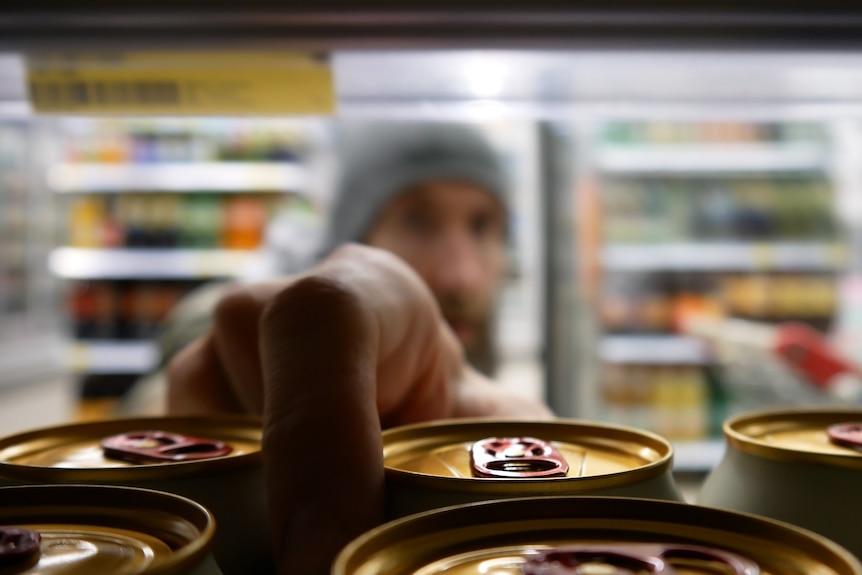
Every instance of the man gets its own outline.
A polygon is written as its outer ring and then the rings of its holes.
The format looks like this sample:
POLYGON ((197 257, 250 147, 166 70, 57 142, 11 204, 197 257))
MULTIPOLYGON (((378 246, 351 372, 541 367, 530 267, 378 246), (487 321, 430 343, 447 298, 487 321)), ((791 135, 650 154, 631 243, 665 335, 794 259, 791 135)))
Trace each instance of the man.
MULTIPOLYGON (((399 256, 419 274, 432 290, 446 319, 464 346, 469 362, 483 373, 493 374, 496 366, 494 339, 494 307, 506 265, 506 240, 508 220, 506 178, 497 154, 478 130, 466 125, 435 122, 342 124, 342 171, 318 259, 346 243, 360 243, 382 248, 399 256)), ((272 254, 271 276, 295 273, 297 259, 288 246, 272 254)))
POLYGON ((489 355, 494 299, 504 271, 506 218, 501 171, 491 150, 476 133, 459 126, 406 124, 353 134, 339 195, 319 263, 302 273, 234 287, 215 299, 211 327, 172 359, 168 371, 170 412, 179 414, 245 411, 264 414, 264 458, 276 562, 282 574, 323 575, 344 543, 383 520, 383 480, 381 428, 431 419, 470 416, 550 418, 548 408, 500 389, 465 363, 464 356, 482 364, 489 355), (351 473, 348 481, 340 474, 306 472, 334 461, 351 473), (369 245, 343 245, 352 241, 369 245))
MULTIPOLYGON (((341 171, 325 231, 316 248, 308 246, 314 239, 285 232, 283 222, 275 221, 268 235, 267 245, 249 278, 257 280, 300 273, 345 243, 360 243, 382 248, 400 257, 421 276, 434 295, 448 324, 461 342, 469 364, 488 376, 494 375, 497 359, 494 342, 495 306, 506 264, 507 206, 505 173, 494 150, 479 131, 467 125, 438 122, 345 123, 339 127, 341 171)), ((173 310, 158 341, 165 366, 185 346, 207 332, 212 322, 213 310, 230 284, 218 281, 201 287, 173 310)), ((165 399, 162 369, 139 382, 120 406, 120 414, 157 414, 163 412, 165 399)))

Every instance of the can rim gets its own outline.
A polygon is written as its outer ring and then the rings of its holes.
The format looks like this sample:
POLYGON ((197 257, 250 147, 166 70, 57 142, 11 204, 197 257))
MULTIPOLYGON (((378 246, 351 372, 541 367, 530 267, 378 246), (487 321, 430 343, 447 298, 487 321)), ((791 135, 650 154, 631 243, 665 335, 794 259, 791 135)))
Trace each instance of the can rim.
MULTIPOLYGON (((0 477, 56 483, 135 481, 159 480, 215 471, 248 467, 262 462, 262 450, 259 448, 246 453, 219 458, 192 461, 166 462, 128 466, 84 468, 65 468, 36 465, 24 465, 0 459, 0 477)), ((247 415, 222 415, 214 416, 125 417, 93 422, 74 423, 66 425, 40 427, 0 438, 0 453, 31 441, 37 441, 48 435, 98 439, 102 437, 135 429, 151 427, 199 429, 203 426, 229 428, 233 427, 254 430, 258 441, 262 441, 262 417, 247 415)))
POLYGON ((8 500, 2 504, 4 515, 2 520, 6 521, 10 512, 20 507, 24 512, 15 523, 25 523, 28 517, 44 521, 46 507, 50 509, 49 513, 61 513, 66 505, 72 515, 92 508, 100 521, 105 521, 105 517, 95 512, 109 508, 128 510, 132 501, 135 509, 168 511, 192 524, 197 530, 197 535, 163 561, 148 568, 145 572, 149 575, 176 575, 189 572, 202 563, 211 552, 216 530, 215 516, 205 507, 192 499, 179 495, 145 488, 107 485, 52 484, 48 485, 28 485, 0 487, 0 503, 8 496, 8 500))
POLYGON ((728 444, 742 452, 779 461, 823 464, 862 470, 862 452, 849 451, 842 453, 831 453, 806 451, 763 441, 746 433, 743 428, 755 424, 777 423, 783 421, 791 421, 821 425, 825 427, 832 424, 845 422, 849 420, 862 420, 862 409, 854 408, 816 407, 812 408, 792 408, 788 409, 774 408, 743 413, 729 418, 723 423, 723 433, 728 444))
MULTIPOLYGON (((554 490, 569 491, 576 485, 585 490, 615 487, 631 483, 633 473, 638 479, 644 480, 658 476, 669 471, 672 466, 674 450, 672 444, 666 438, 649 431, 627 426, 581 419, 558 418, 547 420, 535 420, 519 418, 503 418, 472 417, 435 420, 431 423, 411 424, 388 429, 383 432, 384 454, 388 443, 393 442, 395 437, 433 429, 442 430, 474 427, 505 427, 517 434, 516 428, 523 428, 525 434, 536 434, 536 427, 545 427, 568 431, 579 430, 600 430, 611 433, 612 438, 633 440, 638 439, 642 443, 647 443, 659 454, 659 458, 642 466, 623 471, 591 476, 523 479, 497 478, 485 478, 480 482, 472 478, 452 477, 424 474, 391 467, 384 462, 385 473, 388 478, 408 480, 415 485, 462 492, 509 493, 514 485, 525 495, 544 494, 554 490)), ((556 441, 555 437, 543 436, 545 440, 556 441)))
MULTIPOLYGON (((496 535, 539 533, 546 539, 553 528, 564 529, 569 522, 587 520, 610 521, 636 530, 664 523, 669 526, 663 530, 686 540, 692 527, 737 534, 745 532, 774 540, 781 535, 792 537, 795 548, 807 551, 817 559, 833 566, 840 565, 839 575, 862 575, 862 563, 844 547, 819 534, 792 524, 750 513, 655 499, 612 496, 565 495, 491 500, 448 506, 418 513, 388 522, 365 532, 348 543, 336 557, 332 565, 331 575, 357 575, 359 567, 381 549, 433 533, 438 536, 447 530, 456 532, 462 539, 467 536, 488 541, 496 535)), ((431 539, 424 537, 422 542, 431 543, 431 539)))

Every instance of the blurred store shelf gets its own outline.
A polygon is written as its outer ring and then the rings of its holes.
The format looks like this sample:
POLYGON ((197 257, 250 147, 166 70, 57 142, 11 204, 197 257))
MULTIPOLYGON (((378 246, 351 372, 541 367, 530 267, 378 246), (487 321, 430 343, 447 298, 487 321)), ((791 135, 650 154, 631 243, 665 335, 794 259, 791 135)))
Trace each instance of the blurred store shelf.
POLYGON ((59 376, 65 372, 65 365, 63 361, 63 339, 57 335, 46 334, 14 339, 4 339, 3 344, 0 348, 0 388, 18 385, 30 382, 46 380, 59 376))
POLYGON ((57 192, 92 192, 153 191, 172 192, 217 191, 230 192, 259 191, 288 191, 300 193, 308 188, 308 173, 301 165, 281 162, 199 162, 132 164, 69 163, 56 166, 48 172, 48 185, 57 192))
POLYGON ((159 350, 154 341, 79 340, 70 344, 67 349, 66 360, 69 369, 74 372, 96 374, 104 373, 115 374, 137 374, 149 372, 157 366, 160 358, 159 350))
POLYGON ((689 242, 685 243, 607 245, 602 249, 601 260, 604 268, 621 271, 745 271, 758 270, 781 271, 835 271, 843 268, 846 260, 845 248, 841 245, 827 242, 819 243, 804 242, 722 243, 689 242))
POLYGON ((828 158, 827 151, 821 143, 796 142, 782 144, 750 143, 687 145, 616 146, 600 148, 597 153, 596 164, 598 170, 608 173, 702 173, 815 171, 826 169, 828 158))
POLYGON ((669 335, 616 335, 603 337, 599 345, 599 354, 602 360, 609 363, 651 364, 660 365, 701 365, 710 361, 710 355, 708 349, 702 340, 692 337, 669 335))
POLYGON ((191 249, 100 249, 63 247, 53 250, 48 261, 49 270, 57 276, 68 279, 187 279, 225 277, 236 277, 256 256, 255 252, 247 250, 191 249))
POLYGON ((724 454, 725 448, 725 443, 723 439, 710 440, 673 443, 674 453, 674 461, 673 468, 675 472, 708 472, 719 464, 724 454))

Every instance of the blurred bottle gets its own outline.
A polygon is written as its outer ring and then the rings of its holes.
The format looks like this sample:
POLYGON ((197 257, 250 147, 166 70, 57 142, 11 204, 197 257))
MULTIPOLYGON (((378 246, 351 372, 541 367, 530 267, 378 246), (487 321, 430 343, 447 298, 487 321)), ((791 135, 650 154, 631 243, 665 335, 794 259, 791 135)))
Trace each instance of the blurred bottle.
POLYGON ((118 337, 118 304, 117 291, 111 282, 103 281, 92 282, 90 288, 93 295, 93 301, 94 313, 91 337, 95 339, 113 339, 118 337))
POLYGON ((131 159, 133 163, 151 163, 158 160, 157 139, 157 131, 150 123, 136 123, 129 131, 129 135, 131 139, 131 159))
POLYGON ((181 200, 175 195, 155 195, 146 199, 151 207, 151 220, 150 243, 151 247, 168 248, 176 247, 179 242, 181 219, 181 214, 179 206, 181 200))
POLYGON ((107 210, 107 200, 103 197, 81 197, 74 199, 70 207, 67 226, 68 226, 69 244, 74 247, 87 248, 96 248, 103 247, 106 243, 105 224, 108 219, 107 210))
POLYGON ((199 193, 189 196, 183 204, 183 220, 184 224, 180 235, 184 246, 192 248, 217 248, 219 244, 219 238, 222 232, 222 208, 220 200, 215 195, 199 193))
POLYGON ((70 291, 67 296, 67 312, 70 319, 72 335, 76 338, 81 339, 92 338, 95 331, 96 307, 95 294, 89 287, 89 283, 85 282, 76 282, 71 285, 70 291))
POLYGON ((673 437, 679 440, 690 441, 701 440, 709 434, 709 390, 700 368, 695 366, 683 366, 676 369, 676 383, 677 409, 673 437))
POLYGON ((253 249, 259 246, 262 240, 267 218, 265 205, 262 199, 248 196, 235 196, 226 200, 223 233, 221 241, 222 246, 228 249, 253 249))

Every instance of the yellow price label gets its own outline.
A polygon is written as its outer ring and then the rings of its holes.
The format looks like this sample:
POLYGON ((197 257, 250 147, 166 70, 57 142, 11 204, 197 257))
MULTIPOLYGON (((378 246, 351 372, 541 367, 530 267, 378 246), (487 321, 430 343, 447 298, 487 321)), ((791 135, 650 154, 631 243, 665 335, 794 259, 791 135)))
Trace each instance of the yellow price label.
POLYGON ((35 111, 46 113, 66 113, 186 115, 226 114, 239 115, 293 114, 300 115, 330 115, 335 111, 334 81, 328 57, 314 54, 284 52, 132 52, 111 54, 78 53, 34 56, 27 59, 27 76, 30 100, 35 111))

